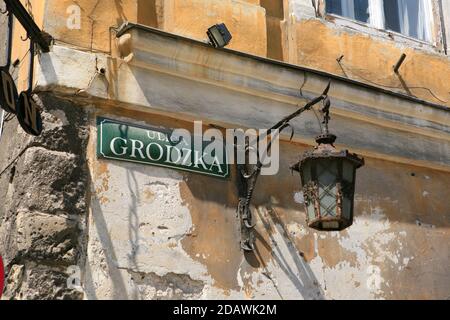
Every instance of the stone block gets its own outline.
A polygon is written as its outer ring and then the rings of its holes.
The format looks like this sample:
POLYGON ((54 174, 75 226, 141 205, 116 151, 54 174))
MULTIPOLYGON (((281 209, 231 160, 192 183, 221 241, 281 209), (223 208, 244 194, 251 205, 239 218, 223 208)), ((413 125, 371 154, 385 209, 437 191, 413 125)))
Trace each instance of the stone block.
POLYGON ((28 265, 13 265, 10 270, 6 285, 4 298, 14 300, 75 300, 82 299, 84 293, 68 288, 67 283, 68 274, 65 272, 56 268, 50 268, 46 266, 42 266, 32 264, 28 265))
POLYGON ((14 202, 12 207, 18 209, 20 208, 32 211, 37 211, 55 214, 62 213, 69 215, 80 214, 85 211, 86 172, 79 164, 79 160, 75 155, 68 153, 53 151, 38 147, 33 147, 28 149, 18 163, 16 169, 16 173, 13 181, 15 194, 13 196, 14 202))
POLYGON ((87 128, 88 116, 86 110, 75 104, 67 100, 57 98, 49 94, 40 94, 34 98, 45 111, 42 114, 44 126, 42 134, 38 137, 33 138, 31 142, 32 146, 39 146, 47 149, 71 153, 77 155, 84 155, 88 137, 88 126, 87 128))
POLYGON ((78 237, 79 233, 77 220, 63 217, 34 212, 22 211, 18 213, 16 221, 16 230, 17 256, 23 258, 35 261, 46 261, 52 264, 72 265, 76 263, 78 252, 78 237))

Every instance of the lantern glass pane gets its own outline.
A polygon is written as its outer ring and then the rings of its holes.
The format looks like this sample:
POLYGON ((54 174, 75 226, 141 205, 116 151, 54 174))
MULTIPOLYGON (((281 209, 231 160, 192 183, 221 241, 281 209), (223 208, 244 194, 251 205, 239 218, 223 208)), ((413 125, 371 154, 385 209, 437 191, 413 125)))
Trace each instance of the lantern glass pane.
POLYGON ((343 160, 343 171, 342 192, 343 196, 342 203, 342 214, 344 218, 349 219, 352 211, 353 198, 353 194, 355 174, 355 167, 354 163, 348 160, 343 160))
POLYGON ((348 160, 344 160, 343 163, 343 180, 349 182, 349 183, 353 183, 354 177, 355 176, 354 172, 355 168, 354 164, 350 161, 348 160))
POLYGON ((318 178, 319 189, 319 193, 321 216, 322 218, 331 217, 337 217, 337 188, 336 184, 338 176, 338 161, 331 159, 322 159, 317 161, 316 173, 318 178))
POLYGON ((303 164, 302 169, 302 185, 305 186, 311 179, 311 161, 307 161, 307 162, 303 164))
MULTIPOLYGON (((303 189, 311 180, 311 161, 305 161, 307 162, 302 165, 302 183, 303 189)), ((308 203, 307 201, 307 197, 305 197, 305 205, 307 213, 308 218, 310 221, 315 219, 316 215, 314 208, 314 203, 310 198, 308 203)), ((305 196, 306 194, 304 193, 308 191, 304 189, 303 191, 305 196)))

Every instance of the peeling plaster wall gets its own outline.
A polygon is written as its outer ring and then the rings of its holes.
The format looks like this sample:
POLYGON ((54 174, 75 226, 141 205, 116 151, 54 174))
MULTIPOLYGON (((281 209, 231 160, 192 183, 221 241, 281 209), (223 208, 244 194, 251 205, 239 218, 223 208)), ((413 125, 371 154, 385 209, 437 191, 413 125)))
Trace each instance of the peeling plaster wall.
POLYGON ((307 66, 360 81, 391 90, 422 98, 428 101, 449 106, 450 94, 448 83, 450 71, 450 64, 448 56, 430 51, 415 50, 409 43, 395 43, 391 40, 384 40, 361 32, 335 27, 332 23, 328 23, 318 20, 303 20, 298 22, 297 26, 298 64, 307 66), (403 53, 407 54, 407 58, 401 68, 399 76, 393 72, 393 67, 403 53), (335 60, 344 55, 340 63, 335 60))
MULTIPOLYGON (((367 165, 359 172, 355 205, 355 224, 344 232, 322 233, 307 229, 298 177, 292 177, 288 168, 306 147, 283 143, 281 149, 283 156, 278 176, 262 177, 256 191, 254 200, 257 225, 257 251, 253 254, 243 254, 239 248, 239 233, 236 213, 237 197, 234 171, 229 181, 154 167, 114 161, 97 160, 94 155, 95 143, 90 144, 92 187, 88 253, 84 283, 86 298, 93 299, 123 298, 128 299, 391 299, 447 299, 450 295, 450 285, 448 245, 450 238, 450 202, 446 196, 450 181, 450 173, 366 158, 367 165)), ((185 127, 190 125, 163 118, 144 114, 130 118, 119 112, 112 114, 100 111, 101 115, 139 124, 185 127)), ((95 138, 95 127, 91 126, 91 136, 95 138)))
MULTIPOLYGON (((144 6, 142 1, 115 1, 112 10, 110 1, 46 1, 42 26, 58 40, 50 54, 40 54, 36 71, 36 90, 44 110, 45 131, 41 138, 30 138, 23 133, 15 120, 7 123, 0 147, 0 170, 13 161, 15 170, 7 170, 0 178, 0 196, 6 201, 0 208, 0 253, 5 257, 7 270, 6 299, 341 299, 450 299, 450 202, 446 192, 450 187, 450 171, 448 165, 448 124, 444 122, 446 111, 379 93, 335 81, 333 119, 343 145, 359 148, 365 155, 367 165, 358 172, 354 226, 340 233, 320 233, 307 229, 298 177, 292 177, 288 168, 311 141, 305 139, 318 132, 314 116, 310 114, 294 124, 301 139, 281 145, 282 162, 278 176, 260 178, 253 203, 256 220, 257 250, 253 255, 240 252, 237 207, 236 171, 228 181, 156 167, 97 159, 95 117, 100 115, 139 124, 172 128, 191 128, 193 117, 230 126, 266 127, 298 104, 298 84, 310 96, 323 83, 284 67, 205 48, 190 42, 188 53, 174 51, 169 38, 153 39, 156 49, 143 40, 141 56, 128 62, 108 53, 115 50, 110 27, 120 25, 124 21, 153 21, 154 26, 202 40, 204 30, 189 24, 193 12, 205 13, 210 23, 226 14, 236 40, 234 49, 275 58, 364 81, 385 81, 396 91, 402 91, 397 78, 389 72, 392 63, 405 49, 411 60, 401 68, 404 82, 426 87, 443 99, 448 94, 448 58, 438 51, 413 48, 316 18, 310 0, 284 1, 283 9, 265 1, 166 1, 179 9, 165 12, 160 2, 154 2, 155 15, 143 16, 135 9, 144 6), (82 30, 66 29, 67 6, 75 3, 82 7, 82 30), (68 287, 72 267, 79 268, 81 291, 68 287), (344 71, 336 64, 335 57, 345 54, 344 71), (209 68, 210 61, 217 61, 218 68, 209 68)), ((439 103, 429 91, 416 87, 411 94, 439 103)), ((22 43, 14 52, 26 54, 22 43)), ((175 39, 177 49, 187 44, 175 39)))

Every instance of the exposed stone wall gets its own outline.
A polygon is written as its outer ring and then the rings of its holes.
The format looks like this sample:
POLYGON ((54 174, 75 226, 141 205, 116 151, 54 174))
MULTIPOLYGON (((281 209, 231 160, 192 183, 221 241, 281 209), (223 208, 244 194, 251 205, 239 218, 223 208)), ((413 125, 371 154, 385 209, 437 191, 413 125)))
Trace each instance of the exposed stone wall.
POLYGON ((43 94, 38 97, 40 104, 46 109, 43 113, 44 131, 40 137, 34 138, 24 133, 14 118, 6 123, 0 145, 0 196, 2 203, 0 210, 0 253, 4 257, 6 269, 6 278, 5 299, 74 299, 82 297, 79 293, 67 287, 68 267, 80 264, 83 253, 83 232, 85 228, 86 210, 86 193, 88 182, 85 151, 88 135, 86 127, 87 115, 84 110, 67 101, 55 98, 48 94, 43 94))

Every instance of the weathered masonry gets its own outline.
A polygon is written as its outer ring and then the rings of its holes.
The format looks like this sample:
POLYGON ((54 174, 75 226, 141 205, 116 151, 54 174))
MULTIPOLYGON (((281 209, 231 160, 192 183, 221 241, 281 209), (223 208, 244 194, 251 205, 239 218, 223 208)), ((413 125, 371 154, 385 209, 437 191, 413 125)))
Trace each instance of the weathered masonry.
MULTIPOLYGON (((5 299, 421 299, 450 299, 450 86, 450 62, 447 49, 450 42, 450 2, 443 0, 426 0, 402 12, 401 1, 387 1, 271 0, 124 0, 120 1, 22 0, 22 4, 31 13, 38 26, 54 38, 48 53, 38 51, 35 57, 33 99, 42 110, 43 132, 37 138, 24 133, 15 117, 5 113, 0 144, 0 254, 4 259, 6 274, 5 299), (367 164, 357 174, 354 224, 343 232, 319 233, 307 227, 298 176, 292 176, 289 168, 321 131, 314 112, 309 112, 292 122, 296 133, 292 142, 288 134, 281 137, 279 174, 261 177, 252 201, 256 225, 256 252, 243 254, 240 243, 236 165, 203 167, 197 162, 173 161, 165 151, 171 150, 164 134, 178 128, 194 133, 194 121, 203 121, 204 129, 267 128, 321 92, 331 78, 332 84, 329 94, 332 102, 330 130, 338 136, 337 146, 362 154, 367 164), (226 49, 216 49, 207 43, 206 31, 210 26, 224 21, 234 38, 226 49), (113 134, 101 140, 101 121, 110 121, 113 134), (134 130, 133 142, 120 135, 125 127, 134 130), (395 73, 394 68, 403 53, 406 58, 395 73), (139 128, 151 129, 151 135, 142 137, 139 128)), ((22 26, 16 22, 10 72, 20 93, 28 87, 29 44, 22 26)), ((0 15, 1 25, 5 29, 7 16, 0 15)), ((1 31, 0 38, 3 47, 6 32, 1 31)))

